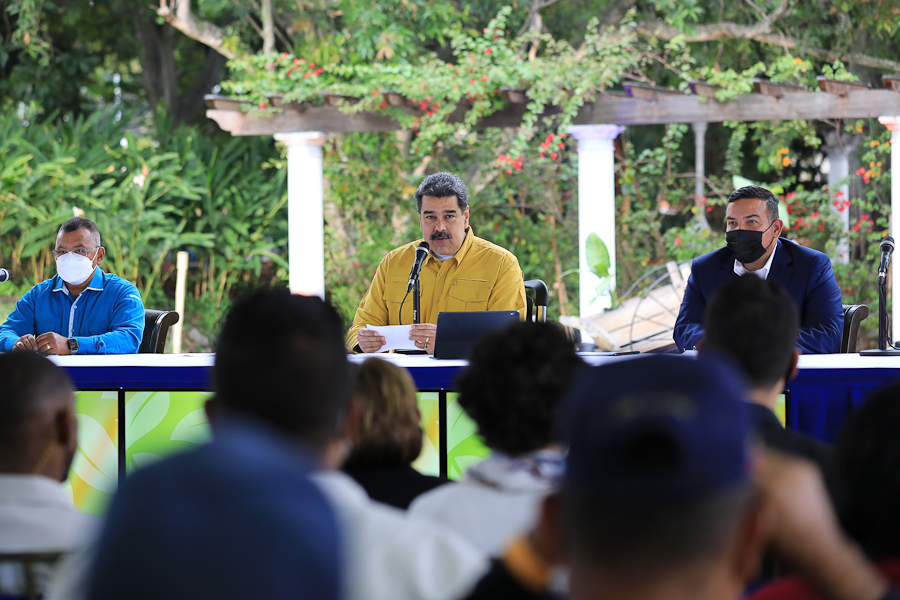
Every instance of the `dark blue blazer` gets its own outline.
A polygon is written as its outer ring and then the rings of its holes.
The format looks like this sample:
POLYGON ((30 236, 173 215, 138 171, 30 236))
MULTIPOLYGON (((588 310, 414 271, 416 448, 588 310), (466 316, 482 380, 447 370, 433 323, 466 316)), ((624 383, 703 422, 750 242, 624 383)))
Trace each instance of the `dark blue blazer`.
MULTIPOLYGON (((843 328, 843 313, 841 295, 829 258, 824 254, 782 238, 778 242, 771 269, 766 279, 780 283, 796 301, 800 315, 799 348, 805 354, 822 354, 839 352, 843 328)), ((734 273, 734 257, 726 247, 701 256, 694 260, 674 331, 674 340, 678 349, 693 349, 704 336, 703 321, 706 307, 716 289, 725 282, 738 276, 734 273)))

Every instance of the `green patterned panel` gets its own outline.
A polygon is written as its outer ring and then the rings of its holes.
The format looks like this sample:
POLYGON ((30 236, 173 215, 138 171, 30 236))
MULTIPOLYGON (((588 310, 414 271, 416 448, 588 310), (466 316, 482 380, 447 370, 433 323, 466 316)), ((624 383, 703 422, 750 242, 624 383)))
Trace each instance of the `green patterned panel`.
POLYGON ((213 394, 206 392, 128 392, 126 396, 126 461, 128 473, 169 455, 194 448, 199 444, 206 442, 210 438, 209 425, 202 405, 213 394))
POLYGON ((82 391, 76 393, 76 412, 78 423, 78 446, 67 481, 62 485, 71 493, 75 506, 86 512, 97 515, 102 515, 118 484, 118 477, 117 392, 82 391))
POLYGON ((454 393, 448 393, 448 406, 447 410, 448 418, 448 474, 451 479, 458 480, 470 465, 483 459, 490 455, 490 451, 484 444, 481 437, 477 433, 476 425, 457 402, 458 394, 454 393))

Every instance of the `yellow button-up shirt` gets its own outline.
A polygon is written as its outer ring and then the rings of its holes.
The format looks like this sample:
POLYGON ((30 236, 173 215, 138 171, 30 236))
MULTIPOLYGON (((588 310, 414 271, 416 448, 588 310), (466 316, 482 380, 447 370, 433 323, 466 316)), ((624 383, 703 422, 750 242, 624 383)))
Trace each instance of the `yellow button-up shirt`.
MULTIPOLYGON (((438 315, 441 311, 482 311, 517 310, 525 317, 526 300, 522 271, 515 256, 505 249, 476 237, 470 227, 462 246, 454 256, 442 262, 430 253, 423 264, 420 274, 420 322, 436 324, 438 315)), ((400 314, 400 306, 405 296, 410 272, 415 259, 415 251, 421 239, 392 250, 380 263, 369 289, 360 303, 346 339, 347 348, 358 353, 357 331, 369 324, 377 326, 388 325, 411 324, 413 308, 412 293, 407 297, 400 314)))

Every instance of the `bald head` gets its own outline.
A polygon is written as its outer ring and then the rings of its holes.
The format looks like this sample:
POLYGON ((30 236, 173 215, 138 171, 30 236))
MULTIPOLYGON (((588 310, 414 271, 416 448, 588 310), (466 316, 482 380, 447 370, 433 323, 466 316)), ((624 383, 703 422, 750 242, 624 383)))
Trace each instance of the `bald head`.
POLYGON ((4 387, 0 404, 0 473, 39 474, 60 480, 64 480, 76 448, 76 424, 73 387, 65 371, 48 360, 34 353, 25 351, 0 354, 0 383, 4 387))

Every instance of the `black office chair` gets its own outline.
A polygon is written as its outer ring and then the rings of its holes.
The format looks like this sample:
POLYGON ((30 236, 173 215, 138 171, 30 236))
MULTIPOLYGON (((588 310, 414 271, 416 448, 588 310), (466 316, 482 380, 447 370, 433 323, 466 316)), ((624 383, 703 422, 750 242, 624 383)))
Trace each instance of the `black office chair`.
POLYGON ((139 353, 164 353, 165 345, 168 331, 170 327, 179 321, 179 314, 175 311, 162 311, 149 309, 145 309, 145 326, 142 340, 139 349, 139 353))
POLYGON ((542 322, 546 322, 547 316, 547 310, 549 299, 549 291, 547 286, 542 280, 536 279, 523 282, 526 290, 526 308, 529 318, 533 321, 542 322), (528 294, 530 290, 534 296, 533 300, 528 294))
POLYGON ((843 329, 840 348, 840 353, 856 353, 858 330, 861 322, 867 318, 869 314, 869 310, 867 305, 862 304, 860 305, 843 305, 844 318, 843 329))

